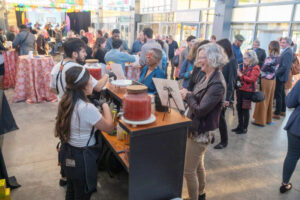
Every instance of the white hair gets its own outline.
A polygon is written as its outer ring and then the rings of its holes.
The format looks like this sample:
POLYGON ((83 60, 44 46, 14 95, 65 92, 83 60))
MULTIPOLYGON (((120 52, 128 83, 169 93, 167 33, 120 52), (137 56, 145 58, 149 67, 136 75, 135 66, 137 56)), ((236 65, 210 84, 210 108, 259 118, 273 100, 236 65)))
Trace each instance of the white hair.
POLYGON ((213 43, 209 43, 199 47, 197 51, 197 58, 198 56, 200 51, 204 50, 207 56, 208 65, 214 68, 220 68, 224 66, 228 61, 228 58, 223 49, 220 45, 213 43))
POLYGON ((256 52, 252 50, 247 50, 245 53, 246 56, 249 57, 250 61, 250 65, 253 66, 258 64, 258 58, 256 52))

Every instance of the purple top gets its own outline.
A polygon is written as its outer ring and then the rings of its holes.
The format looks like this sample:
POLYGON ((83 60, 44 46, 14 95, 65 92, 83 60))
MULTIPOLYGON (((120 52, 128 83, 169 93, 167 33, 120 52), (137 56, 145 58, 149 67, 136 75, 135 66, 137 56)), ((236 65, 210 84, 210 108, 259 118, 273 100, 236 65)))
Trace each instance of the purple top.
POLYGON ((264 64, 261 70, 261 78, 265 78, 266 79, 271 80, 275 79, 275 73, 278 68, 279 64, 279 56, 268 56, 265 60, 264 64))

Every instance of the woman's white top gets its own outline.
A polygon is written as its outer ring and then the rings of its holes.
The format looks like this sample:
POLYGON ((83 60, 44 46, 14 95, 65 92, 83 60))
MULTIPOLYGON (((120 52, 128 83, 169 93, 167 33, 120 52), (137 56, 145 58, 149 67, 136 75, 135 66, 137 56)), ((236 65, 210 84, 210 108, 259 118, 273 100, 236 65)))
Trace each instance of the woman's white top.
MULTIPOLYGON (((82 100, 78 100, 78 101, 75 106, 74 109, 71 120, 71 131, 70 138, 68 143, 73 146, 76 147, 85 147, 90 137, 90 134, 93 127, 98 121, 102 119, 102 116, 98 109, 92 104, 87 102, 85 102, 82 100)), ((89 143, 89 147, 95 144, 96 142, 95 137, 92 137, 89 143)))

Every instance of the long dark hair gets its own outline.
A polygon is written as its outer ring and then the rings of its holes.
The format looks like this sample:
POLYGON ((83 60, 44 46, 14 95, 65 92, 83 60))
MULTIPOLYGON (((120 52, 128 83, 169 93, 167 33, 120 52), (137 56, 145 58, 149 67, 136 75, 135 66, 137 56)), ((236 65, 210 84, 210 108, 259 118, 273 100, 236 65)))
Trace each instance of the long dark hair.
POLYGON ((232 45, 229 40, 225 38, 226 39, 222 39, 216 42, 218 44, 222 47, 223 47, 224 50, 228 57, 229 60, 231 57, 235 57, 234 56, 232 48, 232 45))
POLYGON ((102 38, 97 38, 93 47, 92 56, 93 58, 98 50, 99 49, 100 49, 102 44, 105 43, 106 39, 107 38, 101 37, 102 38))
POLYGON ((58 111, 56 119, 55 133, 55 137, 59 137, 61 141, 66 142, 70 139, 71 120, 74 109, 75 106, 78 100, 82 100, 87 102, 88 100, 84 92, 84 90, 88 84, 90 76, 89 71, 80 67, 72 67, 66 71, 66 85, 67 83, 66 91, 61 100, 59 104, 58 111), (86 70, 82 78, 76 83, 75 82, 82 70, 86 70))

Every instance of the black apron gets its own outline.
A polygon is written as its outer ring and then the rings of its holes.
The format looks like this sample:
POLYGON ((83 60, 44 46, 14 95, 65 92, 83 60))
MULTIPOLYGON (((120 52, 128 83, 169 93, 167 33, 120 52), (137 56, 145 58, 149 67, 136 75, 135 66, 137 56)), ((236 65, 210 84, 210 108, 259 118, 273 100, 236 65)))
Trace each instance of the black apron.
POLYGON ((11 111, 7 100, 3 90, 0 90, 0 135, 19 129, 18 126, 17 126, 11 111))
POLYGON ((64 168, 67 179, 74 180, 80 180, 85 181, 86 185, 85 192, 88 193, 95 191, 97 186, 97 174, 98 164, 97 162, 100 156, 102 143, 101 134, 99 130, 94 134, 94 126, 91 133, 91 134, 86 146, 81 148, 72 146, 67 143, 62 143, 61 149, 59 153, 59 159, 62 166, 64 168), (90 141, 90 140, 94 136, 96 137, 96 144, 92 146, 88 146, 90 141), (67 166, 67 160, 75 160, 75 167, 67 166))

